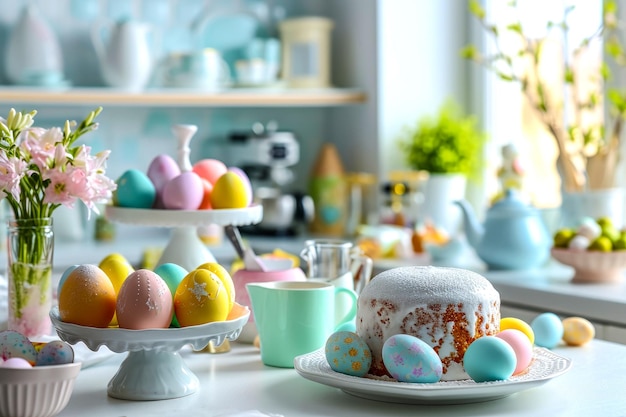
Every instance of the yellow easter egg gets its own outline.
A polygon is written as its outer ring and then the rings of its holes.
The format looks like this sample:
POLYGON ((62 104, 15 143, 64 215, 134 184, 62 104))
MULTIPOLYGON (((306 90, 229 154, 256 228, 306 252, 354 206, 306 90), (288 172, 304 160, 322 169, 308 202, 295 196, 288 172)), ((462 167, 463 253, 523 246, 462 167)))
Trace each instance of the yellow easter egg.
MULTIPOLYGON (((118 254, 112 254, 103 259, 98 266, 108 277, 113 285, 117 297, 123 284, 126 279, 134 270, 131 264, 122 256, 118 254)), ((109 325, 114 326, 118 325, 117 316, 115 313, 109 325)))
POLYGON ((511 329, 515 329, 520 331, 524 333, 529 339, 532 345, 534 343, 535 337, 534 332, 529 324, 522 320, 517 318, 510 317, 506 317, 501 319, 500 324, 500 331, 511 329))
POLYGON ((249 198, 248 191, 242 178, 234 172, 229 171, 219 177, 219 178, 214 185, 211 195, 211 207, 214 209, 227 209, 244 208, 248 206, 249 202, 249 198))
POLYGON ((223 266, 218 263, 214 262, 208 262, 210 263, 205 263, 197 267, 197 269, 205 269, 210 271, 217 275, 221 281, 228 295, 229 301, 229 312, 232 307, 235 301, 235 287, 232 278, 230 274, 223 266))
POLYGON ((199 268, 192 271, 182 280, 177 289, 174 298, 174 303, 175 313, 179 323, 183 327, 197 325, 226 320, 230 309, 230 303, 228 293, 219 277, 214 273, 206 269, 199 268))
POLYGON ((595 328, 593 324, 586 319, 581 317, 569 317, 562 320, 564 330, 563 339, 569 346, 581 346, 591 341, 595 336, 595 328))

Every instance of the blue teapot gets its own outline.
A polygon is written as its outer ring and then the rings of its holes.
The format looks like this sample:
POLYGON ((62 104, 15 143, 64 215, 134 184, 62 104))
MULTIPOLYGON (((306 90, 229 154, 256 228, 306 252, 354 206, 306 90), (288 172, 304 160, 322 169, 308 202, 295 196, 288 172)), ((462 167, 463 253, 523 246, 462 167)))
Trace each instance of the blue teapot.
POLYGON ((531 269, 542 265, 549 258, 552 242, 544 222, 538 210, 530 206, 521 199, 517 191, 511 189, 506 191, 505 196, 497 202, 487 211, 484 225, 480 224, 472 208, 467 201, 456 201, 463 214, 465 232, 468 242, 475 250, 478 256, 487 266, 491 270, 514 270, 531 269))

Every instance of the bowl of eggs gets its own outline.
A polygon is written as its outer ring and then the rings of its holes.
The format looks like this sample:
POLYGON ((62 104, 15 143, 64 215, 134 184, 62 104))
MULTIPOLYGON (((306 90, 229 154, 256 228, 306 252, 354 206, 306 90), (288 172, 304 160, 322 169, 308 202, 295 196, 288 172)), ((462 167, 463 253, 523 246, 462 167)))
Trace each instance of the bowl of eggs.
POLYGON ((592 219, 588 218, 582 220, 576 228, 564 228, 557 230, 554 236, 554 245, 551 251, 552 257, 559 262, 574 269, 574 275, 571 282, 582 283, 606 283, 622 281, 626 265, 626 230, 618 230, 608 218, 592 219))
POLYGON ((28 338, 15 331, 8 330, 0 332, 0 417, 46 417, 56 415, 67 406, 73 391, 75 380, 81 368, 81 362, 74 362, 73 350, 69 344, 58 340, 45 343, 31 343, 28 338))

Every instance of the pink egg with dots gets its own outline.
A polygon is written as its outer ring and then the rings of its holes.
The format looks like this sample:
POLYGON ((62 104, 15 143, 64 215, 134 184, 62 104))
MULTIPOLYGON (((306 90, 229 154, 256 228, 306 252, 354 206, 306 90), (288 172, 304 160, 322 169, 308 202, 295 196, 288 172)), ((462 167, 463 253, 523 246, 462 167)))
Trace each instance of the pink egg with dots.
POLYGON ((513 375, 519 374, 525 371, 531 363, 533 356, 533 347, 528 338, 523 332, 515 329, 507 329, 500 332, 495 336, 505 341, 512 347, 516 357, 517 363, 513 375))
POLYGON ((208 158, 206 159, 202 159, 195 163, 192 167, 192 171, 201 177, 205 179, 214 185, 217 181, 223 174, 227 172, 228 168, 222 161, 215 159, 208 158))
POLYGON ((237 167, 229 167, 228 170, 235 173, 243 180, 244 186, 248 195, 248 205, 252 204, 253 198, 253 192, 251 183, 249 178, 245 172, 241 169, 237 167))

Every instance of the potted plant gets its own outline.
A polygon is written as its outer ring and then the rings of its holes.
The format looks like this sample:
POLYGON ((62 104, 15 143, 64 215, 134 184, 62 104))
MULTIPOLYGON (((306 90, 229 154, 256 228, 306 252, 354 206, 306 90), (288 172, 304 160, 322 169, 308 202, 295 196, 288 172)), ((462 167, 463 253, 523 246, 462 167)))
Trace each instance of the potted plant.
POLYGON ((436 115, 421 117, 414 126, 405 128, 399 139, 399 146, 409 167, 415 170, 428 172, 428 178, 424 186, 424 202, 421 209, 422 220, 431 221, 449 233, 456 234, 461 224, 461 217, 457 207, 452 202, 464 198, 467 178, 476 176, 482 166, 483 148, 487 138, 486 134, 479 129, 476 116, 464 116, 454 101, 448 100, 440 108, 436 115))
MULTIPOLYGON (((574 8, 568 5, 564 8, 562 21, 548 22, 544 37, 532 38, 525 32, 521 22, 517 20, 498 25, 487 22, 485 11, 476 0, 470 0, 470 11, 478 20, 487 33, 494 40, 495 52, 489 55, 482 55, 474 45, 468 45, 462 50, 462 55, 494 72, 500 79, 519 83, 523 95, 555 142, 558 154, 556 162, 562 185, 563 209, 572 198, 571 206, 579 208, 585 205, 585 200, 589 200, 593 206, 599 206, 599 198, 608 198, 611 203, 607 210, 614 214, 597 212, 589 215, 621 215, 623 201, 616 210, 614 202, 623 200, 623 189, 616 186, 623 122, 626 115, 626 93, 610 86, 611 75, 610 59, 615 67, 626 67, 626 54, 619 37, 620 26, 617 17, 616 1, 608 0, 604 2, 602 26, 586 37, 570 52, 567 47, 569 29, 568 17, 574 8), (563 52, 560 65, 550 65, 551 71, 561 74, 556 82, 544 72, 547 60, 554 64, 554 52, 543 53, 555 42, 561 42, 563 52), (598 58, 598 65, 590 68, 596 50, 598 58), (602 44, 606 59, 600 57, 602 44), (618 192, 617 201, 613 192, 618 192)), ((516 1, 508 3, 509 7, 516 8, 516 1)))

